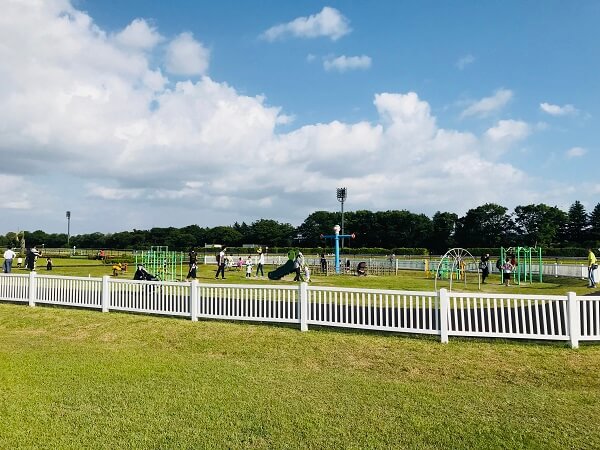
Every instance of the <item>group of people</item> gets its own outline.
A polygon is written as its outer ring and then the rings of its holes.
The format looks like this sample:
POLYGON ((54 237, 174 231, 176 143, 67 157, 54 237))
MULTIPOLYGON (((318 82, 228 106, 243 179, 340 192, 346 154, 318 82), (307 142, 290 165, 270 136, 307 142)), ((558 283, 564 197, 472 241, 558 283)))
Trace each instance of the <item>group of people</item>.
MULTIPOLYGON (((12 248, 8 247, 5 251, 3 255, 4 259, 3 264, 3 273, 11 273, 14 259, 17 259, 18 262, 17 267, 21 267, 21 257, 17 257, 17 255, 12 248)), ((34 247, 27 248, 25 258, 25 268, 33 271, 36 267, 36 262, 41 253, 36 246, 32 246, 34 247)), ((47 270, 52 270, 53 265, 51 258, 47 258, 46 266, 47 270)))
MULTIPOLYGON (((503 284, 506 286, 510 286, 510 281, 512 277, 513 272, 517 266, 517 263, 515 255, 506 255, 504 262, 500 256, 496 262, 496 268, 501 272, 503 284)), ((486 279, 489 275, 490 271, 489 262, 490 255, 487 253, 482 255, 480 260, 479 267, 481 274, 482 283, 486 283, 486 279)))

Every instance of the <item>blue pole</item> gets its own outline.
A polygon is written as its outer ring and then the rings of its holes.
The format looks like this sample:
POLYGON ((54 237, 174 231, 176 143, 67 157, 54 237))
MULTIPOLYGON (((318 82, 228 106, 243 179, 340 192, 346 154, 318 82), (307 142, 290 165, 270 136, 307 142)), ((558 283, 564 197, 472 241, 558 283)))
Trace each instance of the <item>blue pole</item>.
POLYGON ((335 265, 336 273, 339 274, 340 272, 339 250, 339 236, 337 233, 335 236, 335 265))

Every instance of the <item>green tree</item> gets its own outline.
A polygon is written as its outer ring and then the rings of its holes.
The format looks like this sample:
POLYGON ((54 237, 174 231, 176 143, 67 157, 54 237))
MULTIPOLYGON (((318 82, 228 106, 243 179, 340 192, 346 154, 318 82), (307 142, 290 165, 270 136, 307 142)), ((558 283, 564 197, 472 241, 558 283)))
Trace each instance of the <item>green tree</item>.
POLYGON ((573 245, 584 246, 588 236, 588 227, 589 227, 587 214, 584 206, 577 199, 571 206, 568 211, 567 232, 567 240, 573 245))
POLYGON ((453 213, 437 211, 432 218, 432 231, 429 238, 428 247, 435 253, 442 254, 455 246, 455 235, 458 218, 457 214, 453 213))
POLYGON ((456 236, 457 240, 457 245, 467 248, 472 247, 493 247, 508 246, 513 244, 513 240, 512 231, 514 227, 511 217, 507 212, 507 208, 493 203, 489 203, 467 211, 465 216, 459 219, 456 236))
MULTIPOLYGON (((300 226, 296 230, 299 234, 303 236, 303 245, 315 247, 328 245, 324 241, 320 236, 326 234, 333 234, 333 226, 337 224, 337 217, 336 213, 325 211, 317 211, 310 214, 300 226)), ((349 214, 345 214, 345 218, 346 220, 349 214)), ((348 228, 347 224, 345 228, 348 228)))
POLYGON ((518 236, 518 240, 521 244, 531 246, 549 246, 559 244, 560 234, 567 222, 567 215, 560 209, 543 204, 519 206, 515 207, 515 225, 518 236))
POLYGON ((588 222, 589 224, 589 239, 593 241, 593 246, 597 247, 598 243, 600 243, 600 202, 594 208, 590 214, 588 222))
POLYGON ((260 245, 265 245, 270 247, 283 246, 290 246, 292 243, 292 237, 294 234, 295 229, 290 223, 280 223, 274 220, 266 219, 261 219, 254 222, 250 225, 247 236, 248 242, 260 245))

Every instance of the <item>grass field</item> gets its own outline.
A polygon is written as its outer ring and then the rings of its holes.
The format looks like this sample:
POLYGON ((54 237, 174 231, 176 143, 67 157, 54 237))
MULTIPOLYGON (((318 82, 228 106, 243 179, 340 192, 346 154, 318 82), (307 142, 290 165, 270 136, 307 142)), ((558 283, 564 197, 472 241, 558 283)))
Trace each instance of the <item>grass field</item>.
MULTIPOLYGON (((501 448, 600 448, 600 345, 586 344, 574 351, 561 344, 452 339, 446 346, 434 338, 313 328, 305 334, 292 327, 211 321, 192 321, 118 313, 104 314, 73 309, 0 304, 0 448, 437 448, 444 449, 501 448)), ((314 284, 377 288, 433 290, 433 281, 420 273, 403 272, 397 277, 314 276, 314 284)), ((541 285, 505 288, 495 279, 482 287, 485 291, 541 293, 587 292, 584 280, 557 278, 541 285)), ((54 274, 94 277, 111 274, 111 268, 88 260, 56 260, 54 274)), ((271 283, 266 279, 245 280, 242 272, 228 271, 226 283, 271 283)), ((201 266, 200 282, 214 282, 214 267, 201 266)), ((292 276, 276 283, 291 283, 292 276)))
POLYGON ((432 339, 370 333, 318 330, 302 333, 295 328, 208 321, 199 322, 135 315, 0 304, 0 448, 465 448, 600 448, 600 346, 586 345, 576 351, 552 344, 454 339, 446 346, 432 339))
MULTIPOLYGON (((434 291, 434 280, 426 276, 424 272, 408 271, 399 271, 398 275, 382 276, 370 275, 366 277, 358 277, 351 275, 323 276, 314 272, 311 277, 311 284, 315 285, 383 289, 394 289, 428 291, 434 291)), ((585 294, 591 292, 587 288, 587 281, 576 278, 562 278, 546 277, 544 283, 513 285, 509 287, 502 286, 498 275, 490 275, 487 283, 481 285, 481 291, 495 293, 510 292, 528 294, 564 294, 569 291, 585 294)), ((38 275, 55 275, 100 277, 104 275, 112 275, 112 266, 104 264, 99 261, 84 259, 58 259, 54 260, 54 269, 50 271, 45 271, 44 259, 39 259, 38 275)), ((198 281, 208 283, 218 282, 223 283, 286 284, 294 284, 292 274, 278 281, 270 281, 265 275, 269 270, 273 270, 275 266, 266 266, 264 278, 245 278, 245 271, 233 269, 226 271, 226 280, 215 280, 214 276, 216 269, 216 265, 199 265, 198 270, 198 281)), ((478 286, 475 276, 470 276, 466 286, 461 282, 453 281, 452 291, 478 291, 478 286)), ((120 274, 120 278, 132 278, 135 271, 135 265, 129 265, 127 272, 120 274)), ((438 282, 438 289, 444 287, 448 288, 449 282, 444 280, 438 282)), ((28 270, 12 268, 14 273, 28 273, 28 270)), ((188 268, 184 267, 184 277, 188 268)))

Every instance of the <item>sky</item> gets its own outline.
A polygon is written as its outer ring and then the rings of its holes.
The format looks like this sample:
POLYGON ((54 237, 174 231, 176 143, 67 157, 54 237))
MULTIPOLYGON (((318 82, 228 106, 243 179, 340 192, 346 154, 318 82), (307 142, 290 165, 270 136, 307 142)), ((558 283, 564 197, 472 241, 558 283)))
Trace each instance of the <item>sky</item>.
POLYGON ((437 211, 463 213, 490 201, 511 208, 541 202, 566 210, 579 199, 590 212, 600 200, 598 141, 600 109, 600 1, 528 1, 368 1, 186 0, 151 2, 144 0, 0 0, 0 233, 22 230, 67 233, 66 211, 71 211, 70 235, 197 224, 206 227, 269 219, 298 226, 315 210, 340 211, 335 188, 347 187, 346 211, 406 210, 431 216, 437 211))

